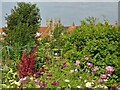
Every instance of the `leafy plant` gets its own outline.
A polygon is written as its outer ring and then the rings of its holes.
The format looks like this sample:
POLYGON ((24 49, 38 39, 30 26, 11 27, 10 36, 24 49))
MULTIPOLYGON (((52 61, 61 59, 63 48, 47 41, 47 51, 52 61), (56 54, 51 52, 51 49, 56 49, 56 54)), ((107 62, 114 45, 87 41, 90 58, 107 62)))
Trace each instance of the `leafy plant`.
POLYGON ((25 51, 27 50, 24 50, 21 58, 19 63, 17 63, 18 73, 19 71, 20 78, 24 78, 26 76, 33 75, 34 73, 34 67, 35 59, 36 55, 35 57, 35 52, 37 48, 37 45, 35 45, 32 50, 31 50, 29 54, 25 51))

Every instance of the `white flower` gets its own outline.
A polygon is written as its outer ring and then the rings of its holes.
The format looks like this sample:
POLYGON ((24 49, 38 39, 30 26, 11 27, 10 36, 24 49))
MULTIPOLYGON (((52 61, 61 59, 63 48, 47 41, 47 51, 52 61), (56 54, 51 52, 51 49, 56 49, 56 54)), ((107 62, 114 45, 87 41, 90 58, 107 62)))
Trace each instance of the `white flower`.
POLYGON ((75 72, 78 72, 77 68, 76 67, 75 72))
POLYGON ((33 77, 30 77, 30 80, 33 80, 33 77))
POLYGON ((27 79, 27 77, 23 77, 25 78, 21 78, 18 82, 19 82, 23 81, 27 79))
POLYGON ((104 80, 105 82, 109 80, 107 79, 104 80))
POLYGON ((68 84, 68 87, 71 88, 71 86, 72 85, 68 84))
POLYGON ((75 70, 70 70, 71 73, 75 72, 73 71, 75 70))
POLYGON ((79 78, 81 79, 83 77, 80 76, 79 78))
POLYGON ((88 82, 86 81, 88 80, 84 80, 84 83, 88 82))
POLYGON ((108 89, 108 87, 106 86, 98 85, 93 88, 101 88, 108 89))
POLYGON ((57 55, 57 53, 54 54, 57 55))
POLYGON ((40 88, 40 85, 36 85, 37 88, 40 88))
POLYGON ((26 80, 28 78, 26 77, 25 77, 21 80, 26 80))
POLYGON ((106 89, 109 87, 105 86, 103 87, 106 89))
POLYGON ((91 82, 87 82, 86 85, 86 87, 91 88, 92 87, 92 83, 91 82))
POLYGON ((66 79, 65 82, 70 82, 70 81, 66 79))
POLYGON ((83 88, 81 86, 77 86, 77 88, 83 88))

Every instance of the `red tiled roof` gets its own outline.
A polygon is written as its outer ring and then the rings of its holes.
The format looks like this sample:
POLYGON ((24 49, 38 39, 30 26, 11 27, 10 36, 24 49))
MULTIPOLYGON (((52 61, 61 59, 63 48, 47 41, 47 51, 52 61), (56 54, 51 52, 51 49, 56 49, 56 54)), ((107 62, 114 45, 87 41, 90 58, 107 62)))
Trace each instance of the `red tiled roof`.
POLYGON ((64 32, 69 32, 73 31, 76 27, 77 26, 69 26, 67 30, 64 32))
POLYGON ((38 29, 38 33, 39 32, 43 33, 41 34, 41 38, 45 38, 48 34, 49 35, 50 28, 48 27, 39 27, 38 29))
POLYGON ((42 32, 41 33, 45 32, 48 27, 39 27, 38 30, 38 32, 42 32))
POLYGON ((0 28, 0 32, 3 32, 3 30, 4 29, 0 28))

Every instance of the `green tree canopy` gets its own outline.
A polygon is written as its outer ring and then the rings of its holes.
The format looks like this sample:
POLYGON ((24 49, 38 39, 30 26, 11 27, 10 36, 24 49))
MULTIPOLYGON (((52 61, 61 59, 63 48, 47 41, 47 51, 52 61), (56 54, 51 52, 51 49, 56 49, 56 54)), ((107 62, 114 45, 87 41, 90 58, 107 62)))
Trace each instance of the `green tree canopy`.
POLYGON ((7 21, 6 34, 7 34, 5 38, 6 41, 13 46, 17 43, 18 44, 21 46, 24 46, 30 42, 33 42, 31 41, 35 40, 35 34, 40 24, 41 20, 40 12, 38 11, 40 11, 39 8, 36 7, 36 4, 34 4, 21 2, 16 4, 18 5, 14 7, 15 8, 11 10, 11 14, 9 15, 7 15, 6 20, 7 21))

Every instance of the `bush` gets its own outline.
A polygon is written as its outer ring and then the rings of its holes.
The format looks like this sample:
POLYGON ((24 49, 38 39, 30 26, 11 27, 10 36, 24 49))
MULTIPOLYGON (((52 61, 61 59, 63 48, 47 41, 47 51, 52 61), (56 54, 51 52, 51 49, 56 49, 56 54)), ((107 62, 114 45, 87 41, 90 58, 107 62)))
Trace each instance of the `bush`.
MULTIPOLYGON (((100 23, 98 23, 95 25, 91 23, 87 23, 86 21, 82 21, 81 24, 81 26, 75 29, 70 35, 65 42, 68 42, 66 43, 65 44, 65 48, 64 46, 65 50, 67 45, 68 46, 73 45, 71 46, 75 48, 71 48, 67 47, 68 48, 64 55, 64 57, 70 60, 73 60, 73 62, 78 59, 82 61, 83 61, 82 57, 87 56, 91 57, 90 58, 90 62, 97 66, 102 67, 108 66, 110 65, 114 67, 115 67, 115 72, 114 72, 116 76, 120 77, 120 62, 119 64, 120 56, 120 37, 120 29, 119 31, 118 26, 112 27, 114 26, 110 25, 109 24, 106 20, 104 24, 100 23)), ((120 81, 120 79, 118 78, 113 78, 117 81, 120 81)), ((103 73, 102 70, 101 73, 103 73)))

